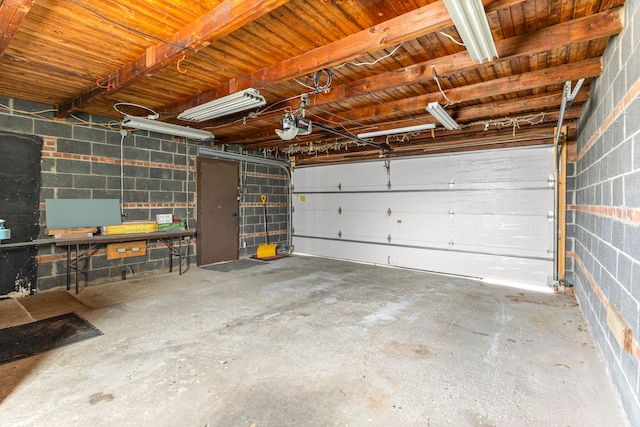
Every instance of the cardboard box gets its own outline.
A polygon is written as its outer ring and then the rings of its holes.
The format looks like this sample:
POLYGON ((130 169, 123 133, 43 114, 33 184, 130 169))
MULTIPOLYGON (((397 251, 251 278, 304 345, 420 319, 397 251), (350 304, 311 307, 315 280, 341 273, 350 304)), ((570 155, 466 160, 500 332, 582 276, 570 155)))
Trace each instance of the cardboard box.
POLYGON ((109 260, 133 257, 138 256, 142 256, 146 255, 146 241, 135 241, 133 242, 128 242, 108 244, 107 247, 107 259, 109 260))

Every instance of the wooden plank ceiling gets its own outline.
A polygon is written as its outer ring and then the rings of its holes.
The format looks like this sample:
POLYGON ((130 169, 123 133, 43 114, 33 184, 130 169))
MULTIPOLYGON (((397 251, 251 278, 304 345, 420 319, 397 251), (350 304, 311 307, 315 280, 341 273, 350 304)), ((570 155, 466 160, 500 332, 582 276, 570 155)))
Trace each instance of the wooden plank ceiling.
POLYGON ((621 16, 624 0, 482 0, 499 56, 497 60, 475 64, 459 41, 460 37, 442 0, 210 0, 206 1, 156 0, 0 0, 0 96, 55 106, 58 116, 74 121, 84 112, 120 120, 124 114, 147 116, 146 109, 126 105, 114 110, 115 103, 137 104, 161 114, 158 120, 211 130, 216 136, 214 144, 241 144, 246 151, 265 150, 272 155, 295 156, 297 165, 394 156, 550 143, 558 121, 564 83, 584 78, 584 84, 564 118, 569 142, 575 139, 582 104, 588 100, 590 81, 602 73, 601 57, 610 37, 622 31, 621 16), (249 87, 258 89, 268 102, 262 108, 195 124, 178 120, 176 116, 185 109, 249 87), (303 94, 308 94, 310 103, 304 110, 308 120, 341 134, 314 127, 312 134, 282 141, 275 132, 286 112, 298 112, 303 94), (377 137, 369 141, 385 150, 362 144, 346 136, 365 132, 435 122, 435 130, 377 137), (445 130, 425 109, 428 102, 439 102, 461 126, 460 130, 445 130))

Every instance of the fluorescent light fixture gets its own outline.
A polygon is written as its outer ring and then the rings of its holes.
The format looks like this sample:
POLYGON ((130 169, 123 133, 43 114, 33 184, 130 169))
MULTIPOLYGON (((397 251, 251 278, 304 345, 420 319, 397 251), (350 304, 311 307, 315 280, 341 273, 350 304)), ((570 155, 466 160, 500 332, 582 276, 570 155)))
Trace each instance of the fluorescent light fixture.
POLYGON ((214 138, 214 135, 208 131, 172 124, 135 116, 130 116, 126 115, 122 122, 122 127, 127 127, 134 128, 156 132, 174 136, 183 137, 195 140, 209 140, 214 138))
POLYGON ((259 107, 265 105, 266 101, 255 88, 249 88, 227 96, 222 97, 195 107, 186 110, 177 116, 178 119, 187 121, 200 122, 211 119, 228 115, 249 109, 259 107))
POLYGON ((449 130, 460 129, 459 125, 457 124, 437 102, 430 102, 426 108, 428 112, 442 124, 445 128, 449 130))
POLYGON ((404 133, 414 132, 436 128, 434 124, 430 123, 431 124, 424 124, 420 125, 397 128, 390 129, 370 132, 359 134, 356 136, 359 138, 373 138, 371 137, 390 135, 404 133))
POLYGON ((481 0, 443 0, 447 9, 462 40, 473 61, 482 63, 486 60, 491 61, 498 56, 495 45, 484 9, 481 0))

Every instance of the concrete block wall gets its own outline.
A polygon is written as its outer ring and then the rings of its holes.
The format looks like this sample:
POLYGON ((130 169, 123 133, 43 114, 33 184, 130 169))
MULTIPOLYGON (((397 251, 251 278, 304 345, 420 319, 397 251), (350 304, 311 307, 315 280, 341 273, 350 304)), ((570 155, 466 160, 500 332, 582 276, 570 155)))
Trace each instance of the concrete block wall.
MULTIPOLYGON (((121 133, 108 125, 111 119, 80 114, 67 120, 54 120, 51 107, 4 98, 0 98, 0 129, 14 133, 42 136, 44 142, 42 150, 40 204, 40 238, 46 238, 45 199, 55 198, 90 199, 121 199, 121 133)), ((187 221, 190 228, 195 230, 195 184, 194 161, 197 146, 190 145, 188 157, 186 144, 182 140, 145 131, 138 131, 125 136, 123 141, 123 202, 125 221, 155 220, 156 214, 169 213, 187 221)), ((80 264, 81 282, 91 282, 121 280, 123 269, 128 276, 169 271, 169 251, 161 242, 151 241, 145 256, 116 260, 106 260, 106 247, 100 246, 80 264)), ((37 251, 38 277, 37 289, 43 290, 66 285, 66 249, 42 244, 37 251)), ((195 261, 195 245, 191 243, 189 251, 191 264, 195 261)), ((11 156, 12 152, 4 152, 2 156, 11 156)), ((178 266, 174 256, 174 267, 178 266)))
POLYGON ((261 195, 267 195, 267 222, 269 237, 269 243, 277 244, 277 252, 288 251, 290 243, 289 226, 290 221, 289 214, 289 181, 286 171, 277 167, 243 162, 240 166, 241 172, 240 199, 240 241, 241 255, 255 255, 259 245, 266 243, 264 223, 264 208, 261 201, 261 195))
POLYGON ((568 166, 568 280, 574 284, 577 297, 597 343, 632 424, 640 425, 640 186, 640 0, 627 0, 625 4, 624 29, 621 35, 612 38, 605 53, 603 64, 603 74, 591 83, 591 96, 578 125, 578 141, 568 166))

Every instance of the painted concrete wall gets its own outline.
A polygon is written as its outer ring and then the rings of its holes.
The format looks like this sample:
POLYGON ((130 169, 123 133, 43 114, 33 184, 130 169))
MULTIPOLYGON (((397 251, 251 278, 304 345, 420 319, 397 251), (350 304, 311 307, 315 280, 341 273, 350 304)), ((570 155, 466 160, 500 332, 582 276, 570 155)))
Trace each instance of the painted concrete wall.
MULTIPOLYGON (((121 199, 121 133, 110 126, 111 119, 81 114, 63 121, 54 119, 51 107, 0 97, 0 130, 17 134, 41 136, 44 142, 42 149, 40 203, 40 238, 46 238, 45 198, 121 199)), ((156 220, 156 214, 170 213, 179 218, 188 220, 189 228, 195 230, 196 205, 194 160, 197 155, 197 144, 191 141, 187 150, 184 140, 146 131, 137 131, 124 137, 123 145, 124 189, 123 193, 125 221, 156 220)), ((260 194, 268 194, 270 228, 273 242, 285 246, 288 237, 287 196, 287 178, 282 170, 247 164, 243 169, 246 186, 245 198, 241 203, 240 232, 239 241, 242 254, 255 254, 257 247, 263 240, 260 194)), ((109 261, 103 245, 89 258, 87 266, 80 266, 87 271, 80 276, 83 281, 93 282, 121 280, 123 268, 128 276, 169 272, 168 250, 163 244, 152 242, 147 256, 109 261)), ((66 285, 66 249, 43 244, 37 251, 37 283, 28 286, 41 290, 66 285)), ((193 241, 189 249, 191 263, 195 262, 195 245, 193 241)), ((1 154, 10 157, 13 153, 9 151, 1 154)), ((0 293, 6 293, 19 289, 9 289, 0 293)))
POLYGON ((590 100, 584 108, 578 128, 578 142, 568 167, 568 269, 568 280, 574 284, 579 303, 591 327, 595 340, 602 351, 610 373, 633 425, 640 425, 640 378, 639 374, 640 342, 640 84, 640 0, 626 0, 623 30, 621 35, 612 38, 604 56, 602 76, 592 83, 590 100))

